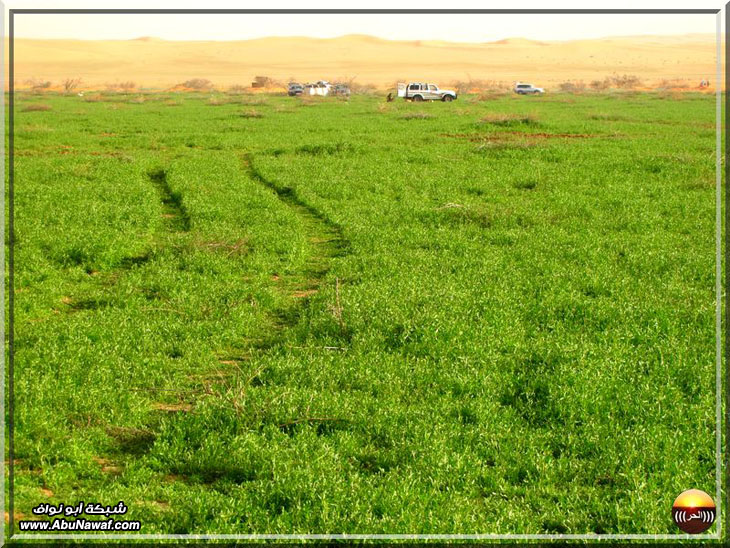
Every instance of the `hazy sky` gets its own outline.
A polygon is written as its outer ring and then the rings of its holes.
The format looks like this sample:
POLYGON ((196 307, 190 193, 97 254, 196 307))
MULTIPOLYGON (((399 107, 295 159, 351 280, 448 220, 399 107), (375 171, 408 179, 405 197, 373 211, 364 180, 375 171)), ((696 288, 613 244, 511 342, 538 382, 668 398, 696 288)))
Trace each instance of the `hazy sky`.
MULTIPOLYGON (((535 14, 503 15, 391 15, 246 15, 58 15, 16 14, 15 19, 15 36, 34 38, 126 39, 149 36, 172 40, 237 40, 271 36, 304 36, 328 38, 349 34, 367 34, 389 39, 481 42, 513 37, 523 37, 539 40, 566 40, 625 35, 714 33, 716 29, 716 15, 539 15, 535 14)), ((8 0, 5 7, 20 8, 199 8, 301 8, 354 7, 354 5, 324 0, 305 4, 284 0, 265 3, 220 1, 203 4, 186 0, 172 2, 163 0, 112 2, 80 0, 76 1, 8 0)), ((597 8, 610 6, 587 2, 475 2, 464 1, 448 4, 455 8, 597 8)), ((722 6, 712 2, 689 6, 684 2, 668 2, 611 2, 610 8, 711 8, 722 6)), ((442 4, 428 1, 392 3, 372 0, 364 8, 413 8, 446 7, 442 4)))

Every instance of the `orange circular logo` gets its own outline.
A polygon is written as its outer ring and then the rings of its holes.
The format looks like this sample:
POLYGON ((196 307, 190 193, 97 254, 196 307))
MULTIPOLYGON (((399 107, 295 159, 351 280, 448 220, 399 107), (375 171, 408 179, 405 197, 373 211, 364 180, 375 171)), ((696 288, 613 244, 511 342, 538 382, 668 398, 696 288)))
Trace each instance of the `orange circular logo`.
POLYGON ((695 534, 703 532, 710 528, 715 521, 716 513, 716 506, 713 500, 708 494, 703 491, 695 489, 690 489, 680 494, 673 503, 672 510, 672 516, 675 523, 680 529, 686 533, 695 534))

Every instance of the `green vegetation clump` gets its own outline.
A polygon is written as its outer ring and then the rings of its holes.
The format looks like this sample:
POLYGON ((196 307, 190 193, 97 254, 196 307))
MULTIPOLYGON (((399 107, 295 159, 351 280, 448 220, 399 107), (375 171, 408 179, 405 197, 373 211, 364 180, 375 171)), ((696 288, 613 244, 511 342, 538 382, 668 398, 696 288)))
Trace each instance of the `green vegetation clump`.
POLYGON ((499 114, 490 114, 480 119, 481 123, 505 127, 525 125, 524 126, 538 126, 538 117, 534 114, 528 114, 528 115, 497 113, 499 114))
POLYGON ((400 118, 404 120, 425 119, 429 119, 434 117, 433 115, 425 112, 410 112, 403 114, 400 118))
POLYGON ((682 101, 657 100, 649 93, 630 96, 578 95, 571 104, 509 96, 469 102, 469 118, 443 103, 410 104, 354 95, 346 102, 273 96, 255 102, 256 115, 241 115, 241 101, 226 100, 212 110, 207 93, 112 96, 108 97, 47 96, 47 113, 24 112, 32 103, 18 99, 15 123, 14 417, 15 421, 14 502, 16 518, 31 517, 37 504, 95 501, 112 506, 123 500, 145 534, 324 533, 677 533, 668 513, 675 496, 689 486, 715 492, 714 186, 715 104, 711 96, 687 94, 682 101), (402 121, 423 112, 428 123, 402 121))

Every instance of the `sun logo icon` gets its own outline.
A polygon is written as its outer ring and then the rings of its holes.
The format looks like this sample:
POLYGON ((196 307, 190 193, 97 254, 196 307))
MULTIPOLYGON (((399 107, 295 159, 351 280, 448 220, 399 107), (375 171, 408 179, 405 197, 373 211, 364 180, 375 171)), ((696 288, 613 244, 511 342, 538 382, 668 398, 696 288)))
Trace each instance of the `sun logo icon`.
POLYGON ((713 500, 708 494, 703 491, 695 489, 690 489, 680 494, 673 503, 672 510, 672 516, 675 523, 680 529, 686 533, 695 534, 703 532, 710 528, 715 521, 716 513, 716 506, 713 500))

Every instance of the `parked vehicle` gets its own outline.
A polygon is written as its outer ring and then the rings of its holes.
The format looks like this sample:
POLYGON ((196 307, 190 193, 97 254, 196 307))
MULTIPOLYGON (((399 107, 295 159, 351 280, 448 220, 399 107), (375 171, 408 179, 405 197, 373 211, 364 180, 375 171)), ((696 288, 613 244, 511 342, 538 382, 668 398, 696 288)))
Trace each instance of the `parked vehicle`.
POLYGON ((523 95, 530 94, 542 94, 546 91, 542 88, 536 87, 531 84, 527 83, 521 83, 519 82, 515 84, 514 91, 515 93, 523 95))
POLYGON ((309 83, 304 86, 304 95, 313 95, 328 96, 333 86, 329 82, 323 81, 319 81, 315 83, 309 83))
POLYGON ((300 85, 302 84, 292 82, 288 84, 288 94, 289 96, 293 96, 302 95, 304 91, 304 86, 300 85))
POLYGON ((351 92, 349 87, 347 85, 343 84, 339 84, 335 85, 331 92, 333 95, 348 96, 349 96, 351 92))
POLYGON ((445 102, 449 102, 457 98, 456 92, 452 90, 440 89, 437 85, 432 83, 413 82, 408 84, 402 83, 398 83, 397 88, 398 96, 406 99, 415 101, 434 100, 440 100, 445 102))

